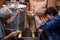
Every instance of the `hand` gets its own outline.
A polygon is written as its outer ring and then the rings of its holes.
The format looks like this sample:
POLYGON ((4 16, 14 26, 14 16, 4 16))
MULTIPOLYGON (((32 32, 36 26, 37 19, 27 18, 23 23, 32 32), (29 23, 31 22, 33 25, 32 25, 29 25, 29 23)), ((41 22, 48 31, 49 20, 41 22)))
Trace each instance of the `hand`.
POLYGON ((58 15, 60 15, 60 11, 58 11, 58 15))
POLYGON ((41 28, 39 26, 37 29, 38 32, 43 32, 43 29, 39 29, 41 28))
POLYGON ((15 31, 6 36, 2 39, 0 40, 7 40, 12 37, 16 37, 20 32, 21 31, 15 31))
POLYGON ((19 14, 19 13, 22 11, 18 10, 15 12, 19 14))
POLYGON ((39 32, 43 32, 43 30, 41 29, 39 29, 39 32))
POLYGON ((43 30, 41 29, 39 29, 38 32, 43 32, 43 30))
POLYGON ((21 31, 19 31, 15 31, 9 34, 12 38, 13 37, 17 36, 20 32, 21 31))

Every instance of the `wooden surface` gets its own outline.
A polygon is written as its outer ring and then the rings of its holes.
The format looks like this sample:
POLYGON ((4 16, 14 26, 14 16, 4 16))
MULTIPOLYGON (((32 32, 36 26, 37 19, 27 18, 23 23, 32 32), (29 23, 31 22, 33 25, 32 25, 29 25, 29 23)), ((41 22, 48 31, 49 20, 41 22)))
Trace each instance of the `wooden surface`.
POLYGON ((38 13, 42 13, 43 12, 43 8, 42 7, 46 5, 46 0, 41 1, 43 0, 39 1, 41 0, 30 0, 30 10, 38 13))
POLYGON ((5 5, 5 2, 8 0, 0 0, 0 9, 4 3, 5 5))

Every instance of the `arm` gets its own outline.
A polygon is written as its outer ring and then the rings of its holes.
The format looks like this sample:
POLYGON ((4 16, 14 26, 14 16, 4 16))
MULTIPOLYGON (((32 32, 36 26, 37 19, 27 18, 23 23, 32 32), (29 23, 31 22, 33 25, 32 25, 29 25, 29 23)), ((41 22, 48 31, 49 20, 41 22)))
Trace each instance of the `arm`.
POLYGON ((55 27, 57 22, 56 21, 54 18, 51 20, 45 23, 40 20, 38 16, 35 16, 35 20, 40 24, 40 28, 44 30, 50 30, 48 29, 53 30, 55 27))
POLYGON ((11 18, 7 20, 7 22, 8 24, 12 22, 13 20, 14 22, 14 20, 18 14, 19 13, 21 12, 17 10, 17 12, 11 17, 9 17, 11 18))
POLYGON ((41 20, 40 19, 37 15, 35 16, 34 17, 37 23, 41 25, 45 23, 41 20))
MULTIPOLYGON (((43 20, 39 20, 41 19, 36 15, 32 17, 36 18, 35 19, 40 25, 41 26, 37 29, 41 30, 39 29, 46 30, 54 30, 52 29, 56 28, 57 23, 58 23, 57 19, 54 18, 47 22, 45 23, 41 21, 43 20)), ((58 25, 58 27, 59 27, 59 26, 58 25)))
POLYGON ((44 30, 53 30, 55 27, 57 23, 55 19, 52 20, 47 22, 42 25, 41 26, 40 28, 44 30))
MULTIPOLYGON (((38 24, 43 25, 45 23, 41 20, 40 19, 37 15, 33 17, 35 18, 35 19, 38 24)), ((42 31, 44 30, 39 27, 37 28, 38 32, 44 32, 42 31)))
POLYGON ((10 34, 1 39, 2 40, 7 40, 12 37, 11 36, 10 34))
POLYGON ((14 32, 13 32, 1 39, 2 40, 8 40, 9 38, 17 36, 20 32, 21 31, 16 31, 14 32))
POLYGON ((7 7, 4 7, 0 9, 3 10, 4 10, 3 14, 1 13, 3 15, 5 11, 6 14, 7 15, 6 19, 7 17, 6 22, 7 24, 8 22, 8 24, 12 22, 18 14, 19 11, 17 10, 15 14, 12 16, 11 15, 12 11, 7 7))

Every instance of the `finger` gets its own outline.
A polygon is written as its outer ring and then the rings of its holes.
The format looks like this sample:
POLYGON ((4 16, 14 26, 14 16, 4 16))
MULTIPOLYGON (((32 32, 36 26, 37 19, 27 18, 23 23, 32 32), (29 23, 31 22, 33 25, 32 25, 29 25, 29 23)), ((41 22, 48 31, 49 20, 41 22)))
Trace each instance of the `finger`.
POLYGON ((19 30, 16 30, 17 33, 19 30))

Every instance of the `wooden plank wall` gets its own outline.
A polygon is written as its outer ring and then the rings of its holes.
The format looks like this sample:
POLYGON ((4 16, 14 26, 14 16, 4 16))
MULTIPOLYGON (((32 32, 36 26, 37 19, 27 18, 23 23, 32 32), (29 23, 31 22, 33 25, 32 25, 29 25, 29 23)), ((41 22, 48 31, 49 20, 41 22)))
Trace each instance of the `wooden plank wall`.
POLYGON ((33 11, 37 12, 38 13, 42 13, 43 9, 42 10, 42 6, 46 4, 46 0, 30 0, 30 10, 33 11))
POLYGON ((48 0, 48 7, 56 7, 56 1, 58 0, 48 0))

